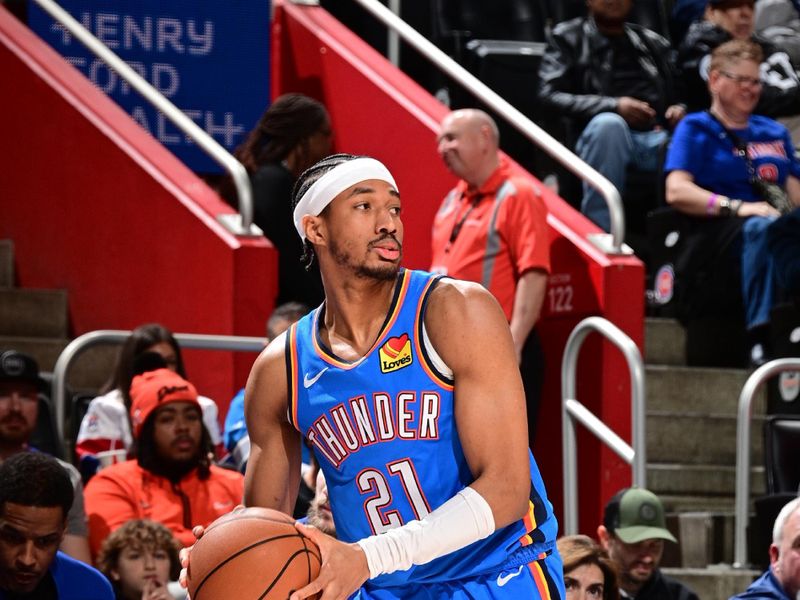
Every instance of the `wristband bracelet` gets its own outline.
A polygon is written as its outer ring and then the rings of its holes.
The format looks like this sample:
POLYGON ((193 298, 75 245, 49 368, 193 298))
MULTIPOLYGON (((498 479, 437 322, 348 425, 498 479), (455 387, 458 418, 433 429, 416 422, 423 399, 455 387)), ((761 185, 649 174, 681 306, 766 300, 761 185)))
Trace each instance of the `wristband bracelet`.
POLYGON ((716 208, 718 196, 716 193, 713 193, 709 196, 706 208, 706 215, 714 215, 716 212, 716 208))

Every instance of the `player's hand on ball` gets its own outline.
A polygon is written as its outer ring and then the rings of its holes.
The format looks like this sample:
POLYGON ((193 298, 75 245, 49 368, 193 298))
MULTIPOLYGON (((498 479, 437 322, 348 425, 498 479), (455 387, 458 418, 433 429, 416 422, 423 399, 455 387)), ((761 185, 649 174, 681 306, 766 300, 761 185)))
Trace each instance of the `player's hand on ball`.
POLYGON ((316 543, 320 550, 322 558, 322 564, 319 576, 309 584, 293 593, 288 600, 301 600, 321 593, 320 600, 345 600, 363 584, 369 577, 369 570, 365 554, 357 544, 347 544, 323 533, 313 526, 296 523, 297 530, 316 543))
MULTIPOLYGON (((188 588, 188 570, 190 559, 190 554, 193 546, 187 546, 189 547, 182 548, 179 553, 179 558, 181 569, 179 576, 179 583, 184 588, 188 588)), ((192 531, 196 539, 200 539, 202 536, 205 530, 203 526, 198 525, 193 528, 192 531)))

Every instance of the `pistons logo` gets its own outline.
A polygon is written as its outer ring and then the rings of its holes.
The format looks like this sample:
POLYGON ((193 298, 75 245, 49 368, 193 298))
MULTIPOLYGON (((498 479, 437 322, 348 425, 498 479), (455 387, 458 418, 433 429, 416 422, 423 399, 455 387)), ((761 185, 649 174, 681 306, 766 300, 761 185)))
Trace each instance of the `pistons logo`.
POLYGON ((400 336, 389 338, 379 351, 381 373, 387 373, 395 371, 411 364, 413 361, 411 350, 411 342, 407 333, 400 336))
POLYGON ((658 271, 655 277, 654 294, 654 298, 657 304, 666 304, 673 298, 674 284, 674 271, 672 265, 668 264, 661 267, 658 271))

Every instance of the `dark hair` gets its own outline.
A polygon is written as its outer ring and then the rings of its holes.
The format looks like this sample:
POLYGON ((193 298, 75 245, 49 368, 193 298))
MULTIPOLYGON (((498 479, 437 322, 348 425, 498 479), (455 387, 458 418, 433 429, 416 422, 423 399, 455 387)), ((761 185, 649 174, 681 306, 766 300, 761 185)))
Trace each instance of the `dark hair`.
POLYGON ((275 337, 274 330, 275 324, 280 320, 287 320, 293 322, 298 320, 309 312, 310 308, 305 304, 298 302, 287 302, 274 309, 267 322, 267 337, 271 338, 275 337))
POLYGON ((565 577, 573 570, 581 566, 589 564, 595 565, 602 571, 604 580, 603 600, 619 600, 617 565, 610 558, 604 549, 588 536, 582 535, 563 536, 557 540, 557 546, 563 562, 563 571, 565 577))
MULTIPOLYGON (((134 441, 130 455, 136 458, 140 467, 148 471, 172 479, 179 478, 185 475, 186 470, 177 473, 173 465, 165 464, 164 459, 159 456, 154 439, 155 417, 159 410, 154 410, 146 419, 138 436, 134 441)), ((192 464, 187 465, 187 469, 198 468, 198 478, 205 481, 210 475, 210 467, 214 453, 214 446, 209 433, 205 425, 202 421, 202 410, 198 405, 197 409, 200 413, 201 419, 201 438, 197 454, 192 464)))
POLYGON ((179 553, 180 545, 168 528, 160 523, 145 519, 131 519, 114 531, 104 540, 96 561, 97 568, 117 587, 111 576, 111 572, 118 568, 120 554, 124 548, 129 547, 139 550, 165 550, 168 554, 170 562, 170 580, 177 580, 180 570, 179 553))
MULTIPOLYGON (((356 155, 341 153, 332 155, 321 160, 303 172, 298 179, 295 184, 292 191, 292 202, 291 206, 293 211, 303 196, 313 184, 324 175, 338 166, 346 162, 363 157, 356 155)), ((303 252, 301 258, 301 262, 305 267, 307 271, 313 262, 314 256, 313 247, 306 238, 303 242, 303 252)))
POLYGON ((160 343, 168 343, 173 349, 176 356, 176 372, 186 380, 186 374, 180 348, 171 331, 158 323, 151 323, 142 325, 133 330, 123 345, 119 353, 112 378, 106 384, 102 390, 103 393, 116 389, 120 391, 126 408, 129 412, 131 404, 130 389, 132 380, 136 372, 136 359, 142 354, 146 352, 153 346, 160 343))
POLYGON ((10 502, 24 506, 43 507, 61 507, 65 520, 74 500, 74 489, 66 469, 53 457, 43 453, 34 451, 24 451, 12 455, 0 464, 0 515, 5 513, 6 504, 10 502))
MULTIPOLYGON (((295 147, 307 145, 309 138, 321 130, 330 119, 324 106, 316 100, 300 93, 288 93, 276 98, 263 114, 253 130, 248 135, 245 141, 234 151, 234 155, 242 164, 251 176, 263 165, 283 161, 295 147)), ((220 184, 219 193, 232 204, 236 198, 235 186, 231 177, 227 175, 220 184)))
POLYGON ((262 164, 284 160, 294 147, 305 142, 322 128, 329 119, 326 109, 320 102, 302 94, 288 93, 277 98, 264 113, 254 129, 250 133, 244 143, 233 153, 252 175, 262 164))

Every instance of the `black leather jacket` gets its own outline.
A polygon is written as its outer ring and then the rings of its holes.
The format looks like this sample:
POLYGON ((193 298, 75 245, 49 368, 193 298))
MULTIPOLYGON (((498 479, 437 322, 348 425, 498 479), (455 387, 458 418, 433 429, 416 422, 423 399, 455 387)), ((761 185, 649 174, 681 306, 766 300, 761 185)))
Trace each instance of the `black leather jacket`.
MULTIPOLYGON (((774 118, 784 116, 800 114, 800 79, 787 53, 760 36, 754 35, 752 39, 761 46, 764 53, 764 60, 761 67, 761 77, 763 84, 760 101, 753 112, 774 118)), ((718 46, 732 39, 728 32, 712 23, 704 21, 695 23, 691 26, 679 50, 678 62, 686 78, 689 110, 696 111, 708 108, 711 102, 707 86, 707 73, 711 52, 718 46)))
MULTIPOLYGON (((599 31, 593 17, 581 17, 559 24, 553 29, 546 52, 541 63, 539 73, 540 82, 539 99, 543 107, 561 115, 571 117, 584 124, 599 113, 617 111, 617 98, 609 95, 613 63, 612 48, 606 36, 599 31)), ((659 96, 664 99, 664 107, 680 103, 682 95, 674 53, 666 39, 654 32, 635 24, 625 24, 624 32, 637 52, 643 77, 650 77, 659 90, 659 96)))

